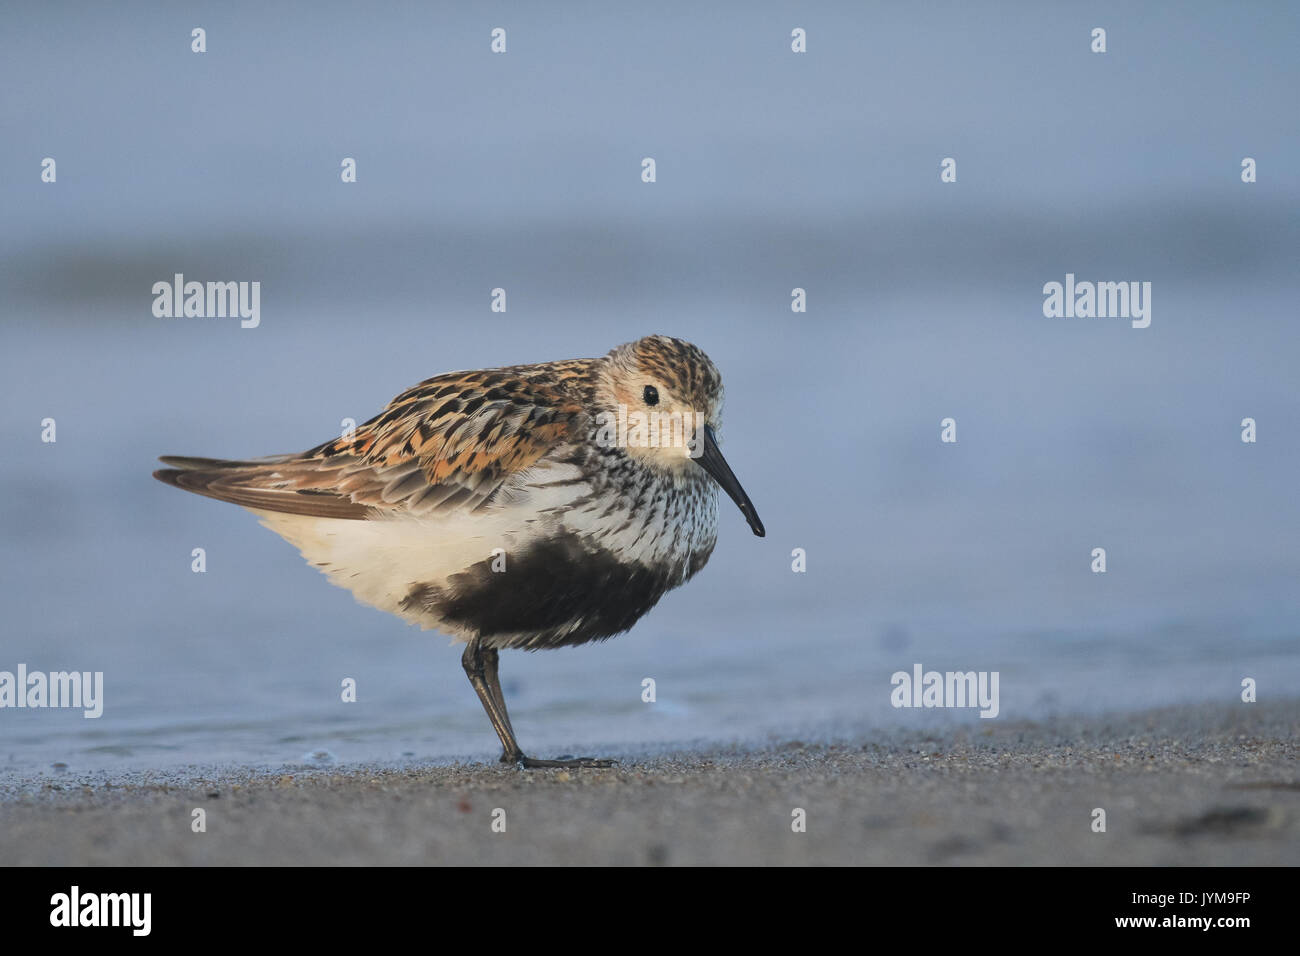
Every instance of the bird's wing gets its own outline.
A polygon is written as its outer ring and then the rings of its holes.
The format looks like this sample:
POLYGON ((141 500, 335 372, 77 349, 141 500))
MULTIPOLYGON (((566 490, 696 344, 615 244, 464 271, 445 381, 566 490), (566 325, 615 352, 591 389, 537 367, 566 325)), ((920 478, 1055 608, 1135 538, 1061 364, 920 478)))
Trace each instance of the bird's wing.
POLYGON ((362 519, 386 512, 436 513, 455 510, 472 511, 489 503, 507 480, 537 463, 545 454, 583 434, 584 407, 563 387, 508 369, 438 375, 401 394, 379 415, 357 428, 355 433, 321 445, 302 454, 243 461, 172 457, 160 459, 173 467, 155 472, 156 478, 186 490, 259 510, 326 517, 362 519))

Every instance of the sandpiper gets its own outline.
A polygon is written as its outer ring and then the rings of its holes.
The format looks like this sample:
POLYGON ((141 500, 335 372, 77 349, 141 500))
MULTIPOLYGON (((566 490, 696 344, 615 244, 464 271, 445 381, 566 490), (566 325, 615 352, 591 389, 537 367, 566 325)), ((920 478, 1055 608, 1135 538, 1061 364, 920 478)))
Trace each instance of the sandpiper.
POLYGON ((605 639, 630 629, 668 591, 686 582, 705 565, 717 541, 717 486, 736 503, 756 536, 766 534, 754 507, 717 446, 723 391, 719 371, 700 348, 679 339, 655 334, 615 348, 605 356, 438 375, 400 394, 377 416, 344 436, 301 453, 241 461, 167 456, 155 477, 178 488, 244 506, 358 600, 467 643, 461 662, 503 746, 502 760, 526 767, 604 767, 615 761, 590 758, 534 759, 520 751, 497 676, 501 648, 549 649, 605 639))

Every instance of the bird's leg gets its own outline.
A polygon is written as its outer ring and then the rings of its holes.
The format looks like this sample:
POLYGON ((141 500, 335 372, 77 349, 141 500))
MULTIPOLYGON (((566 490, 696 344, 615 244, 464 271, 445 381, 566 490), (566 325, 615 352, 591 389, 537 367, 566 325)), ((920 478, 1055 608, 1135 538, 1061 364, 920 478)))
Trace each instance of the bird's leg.
MULTIPOLYGON (((507 731, 514 737, 513 727, 509 715, 499 677, 499 651, 494 648, 485 648, 481 651, 485 671, 484 675, 488 689, 495 701, 498 709, 504 720, 507 731)), ((501 763, 517 763, 522 756, 517 747, 513 753, 507 748, 503 748, 503 754, 499 759, 501 763)))
POLYGON ((480 637, 476 636, 468 642, 462 657, 462 665, 487 715, 503 746, 502 762, 515 762, 523 757, 516 740, 503 704, 499 699, 500 692, 497 668, 499 653, 494 649, 482 649, 480 637))
MULTIPOLYGON (((484 677, 489 691, 494 699, 508 731, 513 737, 513 729, 499 679, 499 651, 494 648, 482 648, 481 653, 484 669, 484 677)), ((503 752, 502 762, 508 762, 508 755, 503 752)))
POLYGON ((462 664, 503 746, 502 763, 515 763, 522 768, 600 768, 614 766, 617 761, 592 758, 570 758, 551 760, 532 758, 523 754, 517 743, 509 718, 499 680, 499 651, 494 648, 483 648, 478 636, 470 640, 462 657, 462 664))

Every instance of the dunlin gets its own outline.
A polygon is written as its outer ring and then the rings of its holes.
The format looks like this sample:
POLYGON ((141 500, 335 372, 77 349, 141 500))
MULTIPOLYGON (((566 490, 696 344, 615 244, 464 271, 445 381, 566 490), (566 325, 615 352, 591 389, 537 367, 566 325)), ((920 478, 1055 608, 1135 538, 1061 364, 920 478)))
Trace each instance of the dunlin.
POLYGON ((401 393, 384 411, 351 433, 301 453, 249 460, 166 457, 155 477, 176 487, 246 507, 358 600, 467 643, 461 662, 503 746, 502 760, 526 767, 608 766, 614 761, 583 758, 540 760, 523 755, 515 737, 498 677, 499 650, 553 648, 602 640, 630 629, 666 592, 686 582, 705 565, 717 541, 717 486, 731 496, 756 536, 766 533, 756 511, 716 444, 723 394, 720 373, 699 347, 668 336, 650 336, 614 349, 605 356, 439 375, 401 393))

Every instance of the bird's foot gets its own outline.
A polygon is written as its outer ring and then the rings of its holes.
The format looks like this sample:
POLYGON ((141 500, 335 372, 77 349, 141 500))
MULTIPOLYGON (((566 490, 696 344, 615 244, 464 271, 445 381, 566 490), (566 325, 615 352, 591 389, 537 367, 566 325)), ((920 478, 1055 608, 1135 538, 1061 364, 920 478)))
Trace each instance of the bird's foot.
POLYGON ((556 759, 542 759, 530 757, 522 754, 512 755, 503 754, 501 762, 514 764, 521 769, 533 769, 556 768, 570 769, 591 768, 607 768, 618 766, 618 760, 586 757, 573 757, 569 755, 564 755, 556 759))

